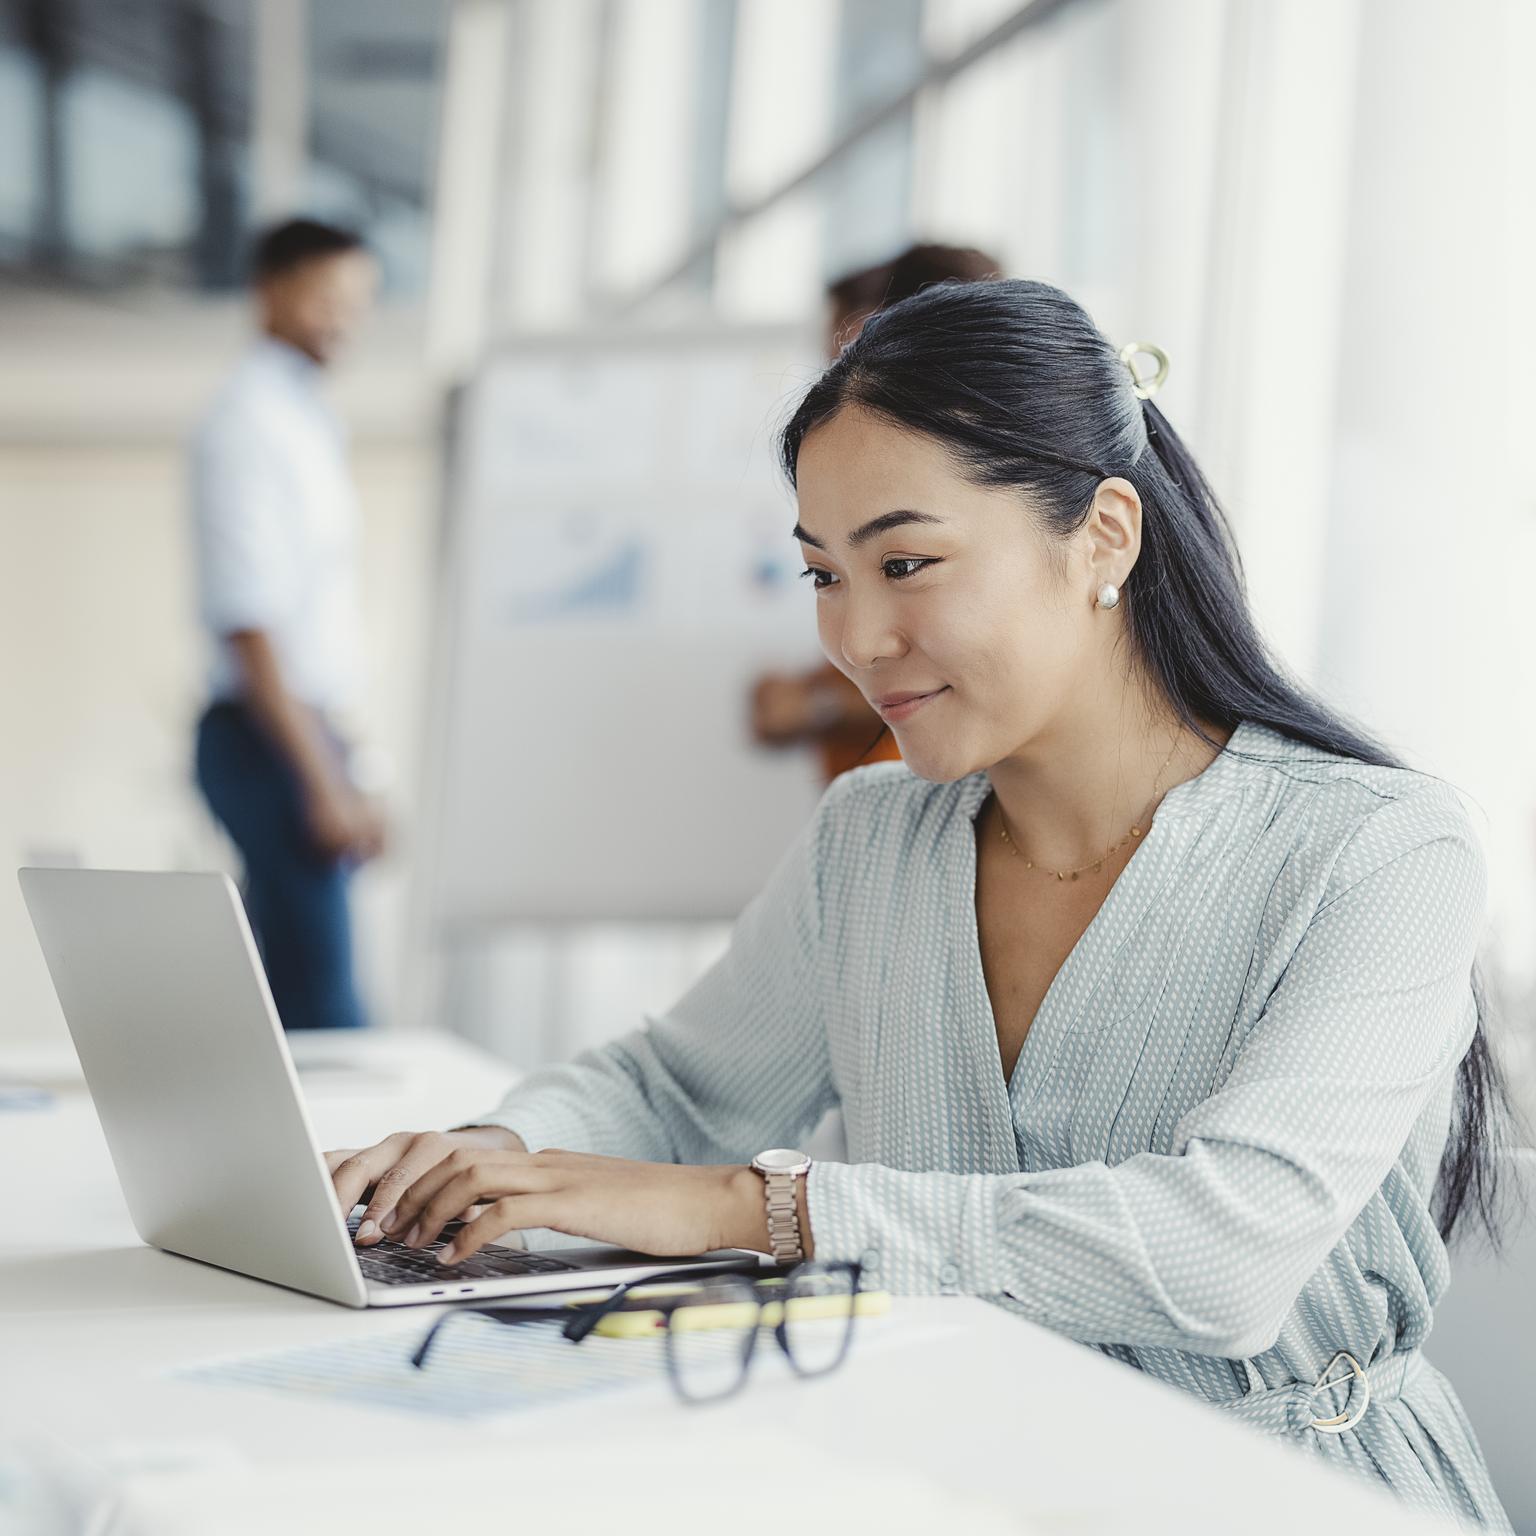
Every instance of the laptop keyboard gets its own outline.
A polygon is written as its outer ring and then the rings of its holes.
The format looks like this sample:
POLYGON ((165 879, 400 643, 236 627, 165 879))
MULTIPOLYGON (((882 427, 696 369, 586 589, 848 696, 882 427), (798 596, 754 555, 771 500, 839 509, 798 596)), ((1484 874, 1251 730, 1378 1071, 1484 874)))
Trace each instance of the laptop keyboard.
MULTIPOLYGON (((409 1248, 391 1238, 354 1251, 365 1280, 381 1284, 418 1285, 440 1280, 463 1279, 492 1279, 571 1271, 578 1267, 543 1254, 537 1254, 490 1243, 468 1260, 447 1267, 438 1263, 436 1254, 459 1231, 460 1223, 449 1223, 438 1240, 428 1247, 409 1248)), ((362 1215, 358 1213, 349 1218, 348 1231, 354 1236, 362 1215)))

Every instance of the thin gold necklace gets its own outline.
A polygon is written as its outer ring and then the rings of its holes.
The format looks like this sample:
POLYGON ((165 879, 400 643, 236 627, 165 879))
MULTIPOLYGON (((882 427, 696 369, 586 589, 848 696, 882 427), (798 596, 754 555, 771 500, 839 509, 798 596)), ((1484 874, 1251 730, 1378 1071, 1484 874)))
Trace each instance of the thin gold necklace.
MULTIPOLYGON (((1142 822, 1146 821, 1155 807, 1160 796, 1162 778, 1172 761, 1178 746, 1178 733, 1176 730, 1170 752, 1155 777, 1152 795, 1143 818, 1131 827, 1130 831, 1096 860, 1072 870, 1051 870, 1047 868, 1042 872, 1054 874, 1058 881, 1076 880, 1080 874, 1091 869, 1096 872, 1123 847, 1142 836, 1143 830, 1142 822)), ((1024 860, 1026 869, 1032 870, 1037 867, 1035 861, 1025 858, 1008 832, 1005 815, 999 799, 997 806, 1001 838, 1014 856, 1024 860)))

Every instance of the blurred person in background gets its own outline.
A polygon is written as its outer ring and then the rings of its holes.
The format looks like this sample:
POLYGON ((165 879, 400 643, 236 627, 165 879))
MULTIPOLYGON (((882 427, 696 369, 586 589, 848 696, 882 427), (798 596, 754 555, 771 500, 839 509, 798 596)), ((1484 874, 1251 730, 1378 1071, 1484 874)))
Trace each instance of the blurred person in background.
POLYGON ((322 374, 368 313, 379 280, 376 265, 357 233, 299 218, 269 229, 253 248, 252 289, 259 332, 198 425, 191 444, 191 495, 200 619, 212 641, 207 706, 197 727, 196 774, 208 805, 240 850, 245 867, 245 899, 284 1028, 353 1028, 367 1023, 354 981, 348 887, 354 867, 383 851, 386 829, 380 807, 355 784, 344 722, 353 702, 359 651, 356 575, 359 522, 342 427, 322 391, 322 374))
MULTIPOLYGON (((819 753, 825 783, 860 764, 899 759, 900 753, 893 737, 853 684, 829 661, 801 674, 767 674, 754 683, 751 714, 753 734, 759 744, 771 747, 814 745, 819 753)), ((938 244, 918 244, 892 260, 848 274, 827 289, 825 352, 828 361, 835 360, 842 348, 857 337, 867 317, 936 283, 981 281, 1001 276, 1001 264, 977 249, 938 244)))

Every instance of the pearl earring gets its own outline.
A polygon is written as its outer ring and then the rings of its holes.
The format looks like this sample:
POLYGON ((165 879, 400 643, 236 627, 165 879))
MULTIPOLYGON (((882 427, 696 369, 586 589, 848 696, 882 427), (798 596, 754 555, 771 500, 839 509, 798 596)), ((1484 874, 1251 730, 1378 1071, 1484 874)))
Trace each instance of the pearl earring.
POLYGON ((1107 610, 1117 606, 1120 600, 1120 592, 1118 587, 1106 581, 1098 590, 1097 597, 1097 607, 1107 610))

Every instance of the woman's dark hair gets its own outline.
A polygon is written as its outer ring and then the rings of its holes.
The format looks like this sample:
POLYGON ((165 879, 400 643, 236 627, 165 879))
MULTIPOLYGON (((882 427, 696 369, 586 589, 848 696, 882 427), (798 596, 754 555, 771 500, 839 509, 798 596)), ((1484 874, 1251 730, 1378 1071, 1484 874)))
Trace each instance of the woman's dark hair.
MULTIPOLYGON (((1157 406, 1136 396, 1130 370, 1083 309, 1065 293, 1035 280, 940 283, 876 313, 809 390, 780 434, 781 463, 793 486, 805 435, 851 403, 944 445, 966 477, 981 486, 1018 488, 1039 506, 1048 531, 1064 540, 1084 523, 1101 480, 1120 475, 1136 488, 1143 507, 1140 556, 1121 598, 1129 646, 1145 680, 1165 695, 1184 724, 1214 746, 1201 721, 1230 730, 1248 720, 1322 752, 1392 769, 1406 765, 1354 725, 1313 696, 1272 658, 1250 615, 1241 563, 1224 511, 1193 458, 1157 406)), ((1496 1162, 1509 1111, 1507 1093, 1487 1041, 1487 991, 1475 965, 1471 983, 1479 1017, 1471 1045, 1459 1065, 1453 1124, 1433 1197, 1439 1231, 1446 1240, 1469 1207, 1497 1243, 1496 1162)))

